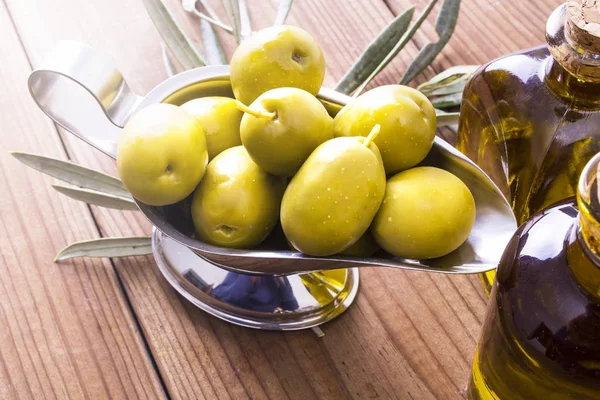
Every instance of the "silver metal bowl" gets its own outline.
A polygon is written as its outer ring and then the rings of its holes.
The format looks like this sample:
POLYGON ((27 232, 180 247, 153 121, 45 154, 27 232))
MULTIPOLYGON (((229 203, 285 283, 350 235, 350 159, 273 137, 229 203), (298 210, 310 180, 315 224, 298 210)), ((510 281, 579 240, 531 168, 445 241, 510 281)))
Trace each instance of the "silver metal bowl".
MULTIPOLYGON (((481 273, 495 268, 505 247, 516 228, 516 222, 510 206, 500 191, 483 171, 459 152, 440 138, 436 138, 432 149, 421 165, 435 166, 447 170, 460 178, 470 189, 475 199, 477 218, 468 240, 459 249, 444 257, 425 261, 398 258, 381 252, 375 257, 367 258, 343 256, 318 257, 308 256, 288 249, 281 231, 277 230, 257 248, 245 250, 230 249, 210 245, 194 238, 189 198, 172 206, 156 207, 137 202, 139 208, 157 230, 154 235, 157 263, 169 281, 188 298, 206 305, 213 289, 223 283, 220 278, 203 279, 204 271, 215 268, 220 276, 229 272, 235 275, 257 275, 266 280, 295 279, 312 272, 352 268, 346 278, 346 284, 338 282, 332 302, 347 307, 356 292, 358 281, 357 267, 390 267, 442 273, 481 273), (199 255, 194 260, 196 277, 191 279, 184 274, 190 269, 183 264, 192 262, 189 254, 199 255), (199 293, 194 293, 190 286, 198 288, 194 281, 207 283, 199 293), (173 262, 177 253, 186 261, 173 262), (335 297, 344 292, 343 301, 335 297), (165 254, 165 242, 171 250, 165 254)), ((191 99, 207 96, 232 96, 228 66, 210 66, 187 71, 167 79, 143 97, 133 94, 121 75, 106 58, 85 45, 69 41, 60 43, 40 67, 31 73, 29 80, 30 93, 41 109, 59 125, 112 158, 116 157, 116 144, 122 128, 133 113, 151 104, 163 102, 179 105, 191 99)), ((332 116, 351 100, 348 96, 323 87, 318 96, 332 116)), ((294 323, 282 324, 278 316, 270 329, 296 329, 311 325, 294 323)), ((256 317, 257 324, 245 323, 246 326, 262 327, 263 315, 256 317)), ((222 301, 219 306, 231 315, 230 304, 222 301)), ((313 301, 308 308, 316 309, 324 305, 313 301)), ((235 318, 228 319, 236 323, 235 318)))
MULTIPOLYGON (((436 259, 423 261, 399 258, 384 254, 373 258, 335 256, 327 257, 313 257, 289 250, 282 240, 268 240, 257 248, 246 250, 231 249, 214 246, 194 239, 190 211, 189 199, 170 206, 156 207, 137 202, 140 209, 156 228, 174 240, 191 249, 205 259, 228 270, 256 274, 281 275, 353 267, 380 266, 448 273, 479 273, 494 269, 510 237, 516 229, 516 223, 509 204, 496 186, 483 171, 463 155, 440 138, 436 138, 430 154, 421 164, 439 167, 456 175, 469 187, 475 199, 477 216, 474 228, 465 244, 449 255, 436 259)), ((227 66, 204 67, 184 72, 161 83, 145 97, 140 97, 131 92, 119 72, 101 56, 91 49, 74 42, 62 42, 46 63, 31 73, 29 84, 32 96, 45 113, 66 129, 108 155, 115 159, 117 141, 121 128, 135 111, 154 103, 165 102, 179 105, 194 98, 206 96, 233 96, 230 85, 227 66)), ((318 96, 333 114, 352 99, 347 96, 323 87, 318 96)))

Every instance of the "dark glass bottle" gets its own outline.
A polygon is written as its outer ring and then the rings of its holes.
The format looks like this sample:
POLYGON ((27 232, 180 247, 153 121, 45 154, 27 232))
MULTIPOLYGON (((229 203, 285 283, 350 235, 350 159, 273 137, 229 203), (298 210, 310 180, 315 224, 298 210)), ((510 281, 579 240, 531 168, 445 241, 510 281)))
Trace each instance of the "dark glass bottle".
MULTIPOLYGON (((592 34, 575 26, 568 5, 563 5, 553 12, 547 23, 547 45, 507 56, 491 62, 477 71, 465 89, 456 147, 479 165, 496 183, 511 203, 519 223, 526 221, 534 214, 554 203, 575 195, 577 180, 586 162, 600 150, 600 39, 592 34)), ((493 271, 483 278, 489 288, 494 276, 493 271)))
POLYGON ((476 352, 468 394, 470 399, 524 399, 600 399, 600 198, 598 181, 599 153, 585 167, 579 182, 577 202, 573 199, 551 206, 522 225, 509 243, 498 268, 487 315, 476 352))

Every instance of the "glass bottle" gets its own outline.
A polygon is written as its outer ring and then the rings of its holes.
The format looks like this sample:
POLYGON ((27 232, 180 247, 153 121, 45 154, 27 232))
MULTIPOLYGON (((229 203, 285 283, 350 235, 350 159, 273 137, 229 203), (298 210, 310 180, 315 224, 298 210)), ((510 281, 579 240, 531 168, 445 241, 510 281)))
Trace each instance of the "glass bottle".
POLYGON ((599 183, 600 153, 585 166, 578 184, 577 203, 574 198, 556 204, 537 214, 519 228, 509 243, 499 265, 491 296, 491 300, 475 356, 468 394, 470 399, 544 399, 600 399, 600 187, 599 183))
MULTIPOLYGON (((509 200, 519 223, 526 221, 535 213, 554 203, 575 195, 577 180, 585 164, 600 148, 600 38, 586 27, 580 28, 582 17, 595 18, 600 22, 599 10, 587 9, 586 0, 577 0, 561 6, 554 11, 548 20, 546 29, 547 45, 509 55, 491 62, 479 69, 471 79, 464 92, 456 147, 479 165, 495 182, 509 200)), ((494 275, 493 271, 482 277, 489 290, 494 275)))

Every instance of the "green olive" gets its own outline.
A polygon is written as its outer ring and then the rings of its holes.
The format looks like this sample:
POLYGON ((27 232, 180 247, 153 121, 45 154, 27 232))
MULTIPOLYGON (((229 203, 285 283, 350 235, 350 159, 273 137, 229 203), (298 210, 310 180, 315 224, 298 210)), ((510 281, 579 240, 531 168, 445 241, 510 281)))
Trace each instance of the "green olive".
POLYGON ((314 38, 307 32, 297 27, 282 25, 264 29, 254 34, 240 43, 233 55, 230 64, 231 85, 236 98, 246 105, 250 104, 260 95, 268 90, 280 87, 296 87, 307 91, 313 95, 317 94, 323 82, 325 71, 325 61, 321 48, 314 38))
POLYGON ((336 116, 334 120, 334 133, 335 137, 344 136, 367 136, 375 124, 380 124, 381 132, 374 141, 381 153, 386 172, 390 175, 414 166, 423 160, 431 148, 434 140, 436 128, 436 117, 435 110, 428 98, 419 91, 409 87, 400 85, 388 85, 375 88, 357 98, 342 109, 336 116))
POLYGON ((341 252, 357 241, 367 230, 382 200, 385 189, 385 173, 378 149, 369 139, 353 137, 351 138, 334 138, 322 144, 313 152, 290 182, 282 200, 281 213, 281 221, 284 232, 289 241, 298 251, 315 256, 326 256, 341 252))
POLYGON ((250 106, 248 112, 243 116, 240 129, 242 143, 252 158, 261 168, 270 173, 282 176, 293 176, 316 147, 333 137, 333 121, 322 104, 311 94, 303 90, 295 88, 278 88, 266 92, 257 98, 250 106))
POLYGON ((345 255, 359 257, 370 257, 374 255, 380 248, 369 230, 367 230, 357 241, 345 250, 340 253, 340 255, 345 255))
POLYGON ((388 180, 383 202, 372 223, 371 230, 376 241, 384 250, 395 256, 412 259, 425 259, 441 257, 453 251, 465 242, 474 224, 476 214, 474 198, 466 185, 457 177, 447 171, 432 167, 417 167, 397 174, 388 180))
POLYGON ((204 132, 194 118, 176 106, 164 103, 157 103, 149 106, 135 113, 126 124, 119 138, 117 153, 117 165, 120 177, 127 190, 138 200, 149 205, 162 206, 176 203, 184 199, 193 192, 205 173, 208 161, 207 147, 204 132))
POLYGON ((188 101, 180 107, 193 116, 202 128, 205 134, 209 159, 211 160, 224 150, 232 147, 241 145, 240 132, 240 124, 243 113, 237 109, 235 100, 227 97, 205 97, 188 101))
POLYGON ((210 244, 232 248, 251 248, 262 242, 277 224, 281 200, 286 184, 285 178, 271 175, 262 170, 251 159, 243 146, 236 146, 223 151, 209 163, 204 177, 194 194, 192 202, 192 217, 198 238, 210 244))

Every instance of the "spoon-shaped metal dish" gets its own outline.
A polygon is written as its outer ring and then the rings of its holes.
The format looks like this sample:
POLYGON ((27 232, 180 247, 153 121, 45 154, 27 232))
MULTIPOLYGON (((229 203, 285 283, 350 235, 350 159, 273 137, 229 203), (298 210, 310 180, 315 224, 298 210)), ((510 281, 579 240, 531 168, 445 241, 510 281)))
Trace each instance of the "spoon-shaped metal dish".
MULTIPOLYGON (((474 227, 467 241, 458 249, 444 257, 428 260, 403 259, 382 253, 371 258, 364 258, 344 256, 314 257, 288 250, 282 232, 277 230, 259 247, 247 250, 238 250, 213 246, 194 239, 189 199, 171 206, 156 207, 137 202, 139 208, 155 227, 169 237, 189 248, 202 258, 229 271, 256 274, 281 275, 345 268, 378 266, 446 273, 481 273, 495 268, 505 247, 517 226, 510 205, 497 187, 481 169, 442 139, 436 137, 432 150, 421 164, 445 169, 460 178, 470 189, 475 199, 477 216, 474 227)), ((179 105, 191 99, 204 96, 232 96, 227 66, 204 67, 184 72, 164 81, 143 98, 131 92, 119 72, 104 58, 90 48, 75 42, 62 42, 41 67, 32 72, 29 79, 29 87, 32 96, 43 111, 61 126, 113 158, 116 154, 116 144, 121 128, 135 111, 154 103, 165 102, 179 105)), ((352 99, 347 96, 323 87, 318 97, 333 114, 352 99)))

